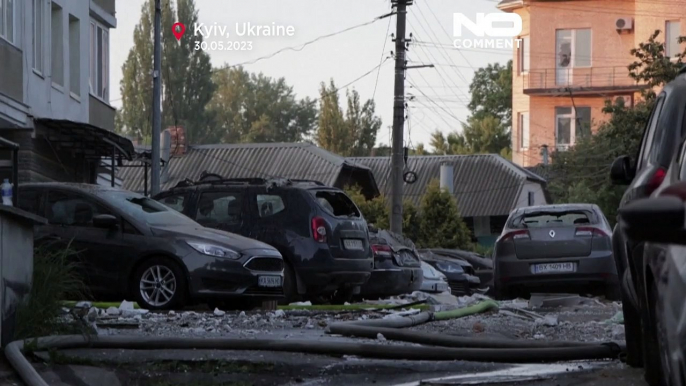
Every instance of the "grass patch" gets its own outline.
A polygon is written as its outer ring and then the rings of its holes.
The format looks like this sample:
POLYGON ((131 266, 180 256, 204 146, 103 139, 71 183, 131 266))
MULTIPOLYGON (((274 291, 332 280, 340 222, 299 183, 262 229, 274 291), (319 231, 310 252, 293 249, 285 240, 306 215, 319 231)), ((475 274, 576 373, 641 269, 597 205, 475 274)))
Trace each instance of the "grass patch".
POLYGON ((34 252, 33 277, 32 286, 27 298, 16 309, 16 328, 14 332, 15 339, 25 339, 30 337, 43 336, 64 333, 88 333, 87 327, 81 324, 66 324, 57 320, 62 313, 62 299, 72 297, 86 297, 87 289, 77 273, 77 264, 73 262, 75 254, 67 246, 66 248, 49 250, 44 247, 37 247, 34 252))
MULTIPOLYGON (((100 302, 94 301, 96 302, 90 302, 93 307, 96 307, 100 309, 106 309, 112 307, 118 308, 121 304, 121 302, 100 302)), ((75 305, 79 302, 77 301, 63 301, 62 303, 64 307, 71 308, 75 307, 75 305)), ((140 307, 137 303, 133 302, 134 309, 140 309, 140 307)))

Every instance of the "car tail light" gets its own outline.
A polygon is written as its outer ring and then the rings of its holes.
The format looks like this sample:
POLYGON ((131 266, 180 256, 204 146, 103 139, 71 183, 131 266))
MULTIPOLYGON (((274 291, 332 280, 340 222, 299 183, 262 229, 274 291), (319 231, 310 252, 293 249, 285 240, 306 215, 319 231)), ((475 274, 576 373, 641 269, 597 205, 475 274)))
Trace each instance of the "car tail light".
POLYGON ((501 238, 501 241, 506 241, 511 239, 513 240, 526 239, 530 239, 529 231, 525 230, 516 230, 518 231, 513 231, 506 234, 501 238))
POLYGON ((323 243, 327 242, 327 236, 326 223, 324 219, 320 217, 314 217, 312 220, 312 227, 313 237, 315 241, 323 243))
POLYGON ((371 246, 371 248, 375 256, 392 257, 392 251, 391 247, 387 245, 382 245, 376 244, 371 246))
POLYGON ((580 227, 576 229, 576 231, 575 236, 580 237, 596 236, 601 237, 608 237, 608 235, 603 231, 597 228, 591 227, 580 227))
POLYGON ((658 168, 647 184, 646 187, 646 195, 650 195, 661 185, 664 180, 666 176, 666 170, 663 168, 658 168))

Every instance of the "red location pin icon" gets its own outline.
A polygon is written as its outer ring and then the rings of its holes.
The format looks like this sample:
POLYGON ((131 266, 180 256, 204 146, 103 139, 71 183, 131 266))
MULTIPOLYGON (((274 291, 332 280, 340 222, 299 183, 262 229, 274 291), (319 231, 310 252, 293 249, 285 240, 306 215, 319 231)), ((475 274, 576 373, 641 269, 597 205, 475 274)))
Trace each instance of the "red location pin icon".
POLYGON ((178 22, 172 25, 172 31, 178 42, 180 40, 184 33, 186 28, 185 27, 183 23, 178 22))

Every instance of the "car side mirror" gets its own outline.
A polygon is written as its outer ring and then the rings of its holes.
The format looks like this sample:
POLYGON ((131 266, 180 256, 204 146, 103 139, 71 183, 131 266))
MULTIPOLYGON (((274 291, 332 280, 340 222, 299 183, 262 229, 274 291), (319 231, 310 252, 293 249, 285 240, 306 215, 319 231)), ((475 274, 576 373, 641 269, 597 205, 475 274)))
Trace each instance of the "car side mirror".
POLYGON ((614 185, 629 185, 633 179, 635 172, 631 166, 631 158, 625 155, 617 158, 613 161, 610 172, 611 180, 614 185))
POLYGON ((93 217, 93 225, 98 228, 110 229, 115 227, 119 224, 119 220, 114 216, 107 214, 100 214, 102 215, 97 215, 93 217))
POLYGON ((682 199, 674 196, 663 196, 659 197, 639 199, 619 210, 621 228, 633 240, 640 241, 686 245, 686 207, 682 199))

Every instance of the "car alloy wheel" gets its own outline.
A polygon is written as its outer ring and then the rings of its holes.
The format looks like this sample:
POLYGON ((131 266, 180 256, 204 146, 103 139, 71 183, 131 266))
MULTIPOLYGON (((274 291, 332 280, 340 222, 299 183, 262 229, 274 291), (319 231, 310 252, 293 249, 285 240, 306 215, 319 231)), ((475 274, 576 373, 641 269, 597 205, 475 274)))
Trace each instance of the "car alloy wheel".
POLYGON ((177 289, 177 280, 172 270, 164 265, 153 265, 146 270, 141 277, 139 287, 141 296, 145 302, 155 307, 163 307, 171 301, 176 293, 177 289))

